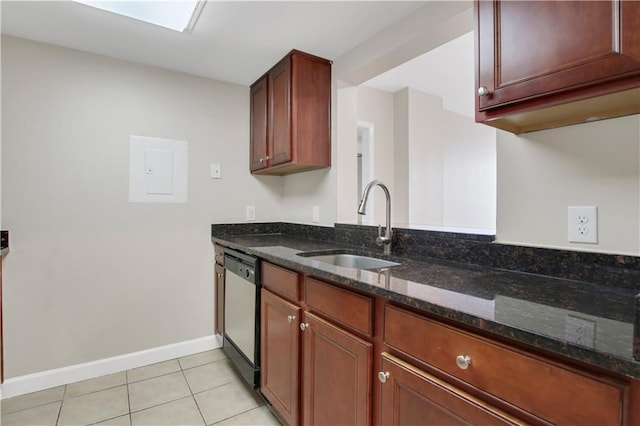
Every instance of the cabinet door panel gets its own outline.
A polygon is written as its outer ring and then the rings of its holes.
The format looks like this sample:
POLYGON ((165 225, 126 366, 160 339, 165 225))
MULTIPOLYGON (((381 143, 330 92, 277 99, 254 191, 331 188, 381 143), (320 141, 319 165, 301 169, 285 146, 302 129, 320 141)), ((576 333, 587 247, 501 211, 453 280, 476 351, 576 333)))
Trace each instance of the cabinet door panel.
POLYGON ((291 118, 291 60, 288 55, 272 69, 269 74, 270 105, 269 114, 270 135, 269 144, 269 165, 274 165, 286 162, 291 161, 292 157, 291 118))
POLYGON ((308 426, 315 425, 366 425, 371 423, 371 402, 372 344, 346 332, 312 314, 305 313, 304 322, 309 325, 303 332, 304 371, 303 376, 303 424, 308 426))
POLYGON ((481 1, 477 3, 478 11, 479 50, 478 59, 478 85, 486 87, 490 94, 479 98, 479 107, 481 111, 492 107, 587 86, 628 74, 638 73, 640 69, 640 56, 637 44, 637 26, 627 24, 639 17, 640 5, 636 2, 606 1, 481 1))
POLYGON ((264 289, 261 293, 261 313, 262 317, 261 358, 262 365, 261 380, 261 391, 272 404, 281 417, 290 425, 298 424, 299 390, 299 338, 300 308, 264 289))
POLYGON ((250 129, 250 170, 252 171, 261 169, 267 167, 267 156, 268 140, 267 142, 268 130, 267 124, 268 116, 268 80, 266 77, 251 86, 250 94, 251 116, 250 120, 251 124, 250 129))
POLYGON ((438 425, 506 425, 521 424, 521 422, 429 374, 413 367, 390 355, 383 353, 381 365, 382 371, 388 373, 388 377, 381 387, 380 421, 381 425, 438 425))

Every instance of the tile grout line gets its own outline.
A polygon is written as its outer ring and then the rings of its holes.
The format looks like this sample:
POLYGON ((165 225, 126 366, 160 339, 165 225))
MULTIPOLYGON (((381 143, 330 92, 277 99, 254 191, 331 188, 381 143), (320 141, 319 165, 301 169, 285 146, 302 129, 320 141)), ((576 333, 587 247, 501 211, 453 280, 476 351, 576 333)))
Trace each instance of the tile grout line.
POLYGON ((132 421, 131 404, 130 399, 129 382, 128 371, 130 370, 125 370, 125 382, 127 390, 127 396, 128 410, 129 422, 129 426, 132 426, 132 421))
POLYGON ((220 423, 221 422, 225 421, 249 412, 255 410, 259 409, 264 406, 263 405, 259 405, 257 406, 252 408, 246 409, 247 410, 235 414, 226 418, 220 420, 207 426, 213 426, 220 423))
POLYGON ((178 363, 180 366, 182 374, 189 389, 191 396, 202 419, 205 426, 207 426, 207 422, 197 401, 195 397, 195 395, 189 382, 186 376, 185 371, 179 359, 178 358, 178 363))
POLYGON ((62 409, 62 408, 64 404, 64 398, 66 394, 67 389, 67 385, 65 383, 64 388, 61 401, 60 400, 60 405, 56 419, 55 424, 57 426, 60 420, 62 409))

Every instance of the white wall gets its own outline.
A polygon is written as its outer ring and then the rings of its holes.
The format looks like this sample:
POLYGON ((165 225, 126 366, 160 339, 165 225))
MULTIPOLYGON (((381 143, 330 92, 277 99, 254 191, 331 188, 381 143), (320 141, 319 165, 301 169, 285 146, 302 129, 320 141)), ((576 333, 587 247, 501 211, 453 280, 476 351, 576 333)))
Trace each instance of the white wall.
POLYGON ((409 168, 409 154, 410 134, 409 117, 410 119, 409 104, 409 89, 405 88, 394 93, 394 178, 394 190, 392 208, 392 214, 395 222, 401 224, 409 224, 410 188, 410 182, 411 172, 409 168))
MULTIPOLYGON (((331 226, 336 222, 336 200, 335 196, 336 178, 336 169, 321 169, 312 171, 285 176, 281 178, 283 183, 282 214, 282 220, 287 222, 331 226), (313 206, 319 207, 319 222, 313 222, 313 206)), ((336 161, 334 156, 332 163, 336 161)))
POLYGON ((8 378, 212 335, 214 309, 212 247, 210 236, 210 223, 244 221, 244 205, 255 204, 258 221, 282 220, 283 179, 256 178, 248 174, 249 88, 19 39, 2 36, 2 226, 11 231, 11 250, 4 260, 3 278, 5 373, 8 378), (129 138, 130 134, 187 140, 189 144, 188 204, 133 204, 128 202, 129 138), (209 162, 222 163, 222 180, 209 179, 209 162))
MULTIPOLYGON (((357 121, 362 121, 373 124, 373 166, 369 173, 371 180, 377 179, 383 182, 388 188, 393 198, 395 192, 394 187, 394 115, 393 94, 388 92, 361 85, 357 87, 357 121)), ((371 190, 367 208, 367 214, 362 217, 362 223, 374 225, 385 225, 386 198, 382 190, 377 187, 371 190)), ((357 215, 357 204, 354 204, 353 212, 355 218, 357 215)), ((352 140, 351 144, 356 144, 358 140, 352 140)), ((352 165, 357 164, 354 156, 352 165)), ((370 182, 363 182, 363 187, 370 182)))
POLYGON ((337 223, 356 223, 358 193, 357 188, 358 175, 355 161, 357 154, 357 104, 358 100, 357 93, 357 86, 353 86, 343 82, 339 82, 337 90, 337 130, 334 134, 335 136, 334 151, 336 155, 336 160, 333 164, 337 174, 337 185, 335 189, 335 197, 337 205, 337 223))
POLYGON ((530 133, 518 136, 499 130, 497 147, 498 161, 497 238, 499 242, 587 251, 640 255, 640 115, 619 118, 530 133), (567 206, 598 206, 598 230, 599 244, 568 243, 567 206))
POLYGON ((409 223, 413 225, 427 225, 457 228, 469 228, 491 232, 495 232, 496 220, 496 130, 476 123, 468 117, 444 109, 441 98, 412 89, 408 89, 408 157, 407 162, 410 173, 409 182, 409 223))

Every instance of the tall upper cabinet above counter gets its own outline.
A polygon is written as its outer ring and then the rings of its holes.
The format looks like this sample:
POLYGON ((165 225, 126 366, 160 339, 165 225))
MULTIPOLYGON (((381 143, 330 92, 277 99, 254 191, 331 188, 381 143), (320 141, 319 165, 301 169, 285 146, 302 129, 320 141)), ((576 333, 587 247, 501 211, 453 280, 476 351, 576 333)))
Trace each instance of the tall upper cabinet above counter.
POLYGON ((566 125, 640 113, 640 2, 631 0, 573 1, 503 1, 475 0, 474 5, 476 45, 476 121, 509 131, 516 134, 566 125))
POLYGON ((331 166, 331 61, 296 50, 293 50, 251 86, 250 95, 251 120, 250 131, 250 171, 255 174, 282 175, 329 167, 331 166))

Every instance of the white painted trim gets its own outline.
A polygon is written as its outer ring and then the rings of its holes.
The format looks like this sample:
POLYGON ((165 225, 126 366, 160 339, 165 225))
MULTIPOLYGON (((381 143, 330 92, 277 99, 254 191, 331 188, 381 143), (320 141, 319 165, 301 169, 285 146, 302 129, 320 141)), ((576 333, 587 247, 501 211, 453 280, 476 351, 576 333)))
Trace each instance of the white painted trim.
POLYGON ((222 337, 217 335, 212 335, 192 340, 149 349, 94 361, 26 375, 8 379, 2 385, 0 398, 8 398, 20 395, 97 377, 168 360, 222 347, 222 337))

